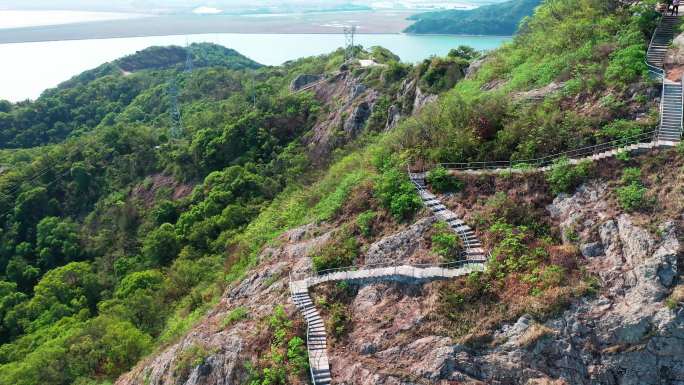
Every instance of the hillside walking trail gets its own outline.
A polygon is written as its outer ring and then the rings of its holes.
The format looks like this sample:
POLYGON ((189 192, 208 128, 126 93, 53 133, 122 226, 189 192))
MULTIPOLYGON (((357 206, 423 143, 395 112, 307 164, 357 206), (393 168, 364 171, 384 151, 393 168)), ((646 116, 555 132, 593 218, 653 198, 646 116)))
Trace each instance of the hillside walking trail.
POLYGON ((327 352, 327 337, 324 323, 309 294, 309 288, 327 282, 343 281, 357 283, 365 283, 383 281, 396 281, 418 283, 457 278, 478 271, 485 271, 486 255, 481 243, 471 228, 443 205, 436 196, 428 192, 425 187, 424 174, 409 174, 425 205, 439 218, 447 222, 449 226, 462 240, 464 247, 463 260, 452 263, 429 265, 388 264, 370 265, 329 270, 290 280, 290 289, 293 302, 302 313, 307 324, 307 347, 311 377, 314 385, 330 384, 332 380, 327 352))
POLYGON ((656 130, 609 142, 568 151, 536 159, 521 160, 457 163, 442 163, 438 165, 447 169, 453 174, 481 174, 514 173, 545 172, 551 170, 554 163, 560 159, 567 158, 570 164, 576 164, 586 161, 592 162, 613 157, 621 153, 638 153, 658 148, 666 148, 676 146, 681 140, 682 133, 683 103, 683 94, 682 79, 676 82, 668 79, 663 67, 667 51, 674 37, 674 33, 680 20, 680 16, 671 16, 663 15, 653 35, 648 47, 646 64, 651 77, 661 82, 662 88, 660 103, 660 122, 656 130))
MULTIPOLYGON (((456 263, 437 265, 421 265, 393 264, 354 266, 342 269, 336 269, 290 278, 290 289, 293 302, 303 315, 307 324, 307 346, 311 378, 314 385, 326 385, 332 383, 329 358, 327 352, 327 337, 325 325, 309 294, 309 288, 323 283, 342 281, 357 283, 366 283, 382 281, 395 281, 419 283, 461 277, 477 271, 485 271, 488 254, 472 229, 443 205, 438 198, 427 190, 425 172, 414 173, 409 170, 409 176, 424 204, 434 215, 448 224, 449 228, 459 236, 464 246, 463 259, 456 263)), ((632 153, 657 148, 675 146, 681 140, 682 126, 682 81, 674 82, 666 78, 663 65, 669 42, 673 39, 675 27, 679 20, 677 16, 663 16, 650 42, 647 54, 647 66, 651 75, 662 82, 663 91, 660 103, 661 119, 657 130, 630 138, 575 150, 539 159, 521 161, 441 164, 453 172, 472 173, 533 172, 548 171, 557 159, 566 157, 571 165, 583 161, 596 161, 615 156, 622 152, 632 153)), ((304 89, 312 88, 310 83, 304 89)), ((326 80, 322 79, 314 85, 326 80)))

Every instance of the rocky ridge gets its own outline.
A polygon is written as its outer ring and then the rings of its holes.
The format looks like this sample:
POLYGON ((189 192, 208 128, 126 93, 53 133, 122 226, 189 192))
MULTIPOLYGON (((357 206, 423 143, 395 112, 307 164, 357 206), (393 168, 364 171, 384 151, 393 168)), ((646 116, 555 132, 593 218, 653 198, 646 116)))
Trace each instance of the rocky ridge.
POLYGON ((342 384, 466 383, 497 384, 684 384, 684 311, 671 309, 664 303, 679 275, 678 262, 681 247, 675 222, 662 223, 657 237, 635 224, 630 215, 611 212, 605 204, 607 191, 604 184, 594 183, 580 188, 576 194, 559 196, 547 209, 563 229, 577 232, 587 259, 587 268, 600 278, 599 289, 595 297, 582 299, 558 316, 541 324, 527 314, 511 324, 503 325, 493 336, 492 346, 474 347, 460 344, 434 331, 428 324, 438 295, 434 286, 415 287, 392 284, 378 284, 361 287, 351 306, 355 325, 344 347, 336 347, 332 355, 334 377, 342 384))

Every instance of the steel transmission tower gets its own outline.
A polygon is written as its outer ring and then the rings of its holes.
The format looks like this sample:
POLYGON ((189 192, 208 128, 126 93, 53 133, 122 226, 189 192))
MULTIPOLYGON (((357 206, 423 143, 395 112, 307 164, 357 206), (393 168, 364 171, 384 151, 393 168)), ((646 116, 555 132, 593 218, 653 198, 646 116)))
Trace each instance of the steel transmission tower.
POLYGON ((182 137, 183 133, 181 114, 180 109, 178 103, 178 90, 176 81, 175 77, 170 81, 168 92, 170 100, 171 106, 171 125, 169 133, 171 139, 178 139, 182 137))
POLYGON ((186 51, 185 72, 192 72, 193 70, 193 66, 192 51, 191 53, 190 46, 189 46, 186 41, 186 51))
MULTIPOLYGON (((178 86, 177 80, 178 74, 175 74, 171 79, 169 84, 168 93, 170 100, 171 107, 170 105, 171 124, 169 132, 170 139, 178 139, 182 138, 184 129, 183 130, 182 118, 178 100, 178 86)), ((189 73, 193 72, 193 56, 186 39, 186 56, 184 72, 189 73)))
POLYGON ((345 43, 345 62, 353 60, 355 55, 354 44, 355 36, 357 27, 354 25, 344 27, 345 43))

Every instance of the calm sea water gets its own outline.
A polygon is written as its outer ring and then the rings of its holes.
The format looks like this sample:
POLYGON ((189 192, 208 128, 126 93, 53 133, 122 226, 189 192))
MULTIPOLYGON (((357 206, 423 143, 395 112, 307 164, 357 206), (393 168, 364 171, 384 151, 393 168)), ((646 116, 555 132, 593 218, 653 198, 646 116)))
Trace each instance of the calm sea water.
MULTIPOLYGON (((183 45, 194 42, 211 42, 232 48, 258 62, 268 65, 278 65, 288 60, 331 52, 344 44, 344 36, 337 34, 201 34, 203 35, 149 37, 6 44, 0 45, 0 99, 15 101, 36 98, 46 89, 54 86, 85 70, 153 45, 183 45)), ((510 38, 504 37, 457 36, 420 36, 396 34, 381 35, 357 35, 357 43, 367 47, 378 45, 388 48, 401 57, 403 61, 413 63, 434 55, 445 55, 451 49, 460 45, 468 45, 481 50, 494 49, 510 38)))

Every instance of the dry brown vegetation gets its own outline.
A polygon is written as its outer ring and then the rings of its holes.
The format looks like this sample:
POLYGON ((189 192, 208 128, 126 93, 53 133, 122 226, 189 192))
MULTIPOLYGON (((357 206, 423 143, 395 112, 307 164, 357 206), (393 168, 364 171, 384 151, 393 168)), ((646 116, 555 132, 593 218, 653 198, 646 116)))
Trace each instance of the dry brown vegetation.
POLYGON ((543 338, 550 335, 555 334, 554 330, 544 325, 537 323, 535 323, 530 326, 527 329, 520 337, 518 340, 518 344, 522 347, 528 347, 534 345, 538 341, 543 338))

